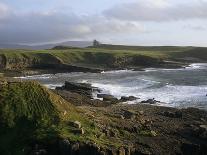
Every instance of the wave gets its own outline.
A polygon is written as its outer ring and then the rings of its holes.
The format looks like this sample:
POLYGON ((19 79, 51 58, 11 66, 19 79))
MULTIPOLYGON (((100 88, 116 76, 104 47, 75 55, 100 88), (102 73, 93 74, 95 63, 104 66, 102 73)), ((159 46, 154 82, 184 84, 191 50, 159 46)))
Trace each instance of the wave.
POLYGON ((172 69, 162 68, 147 68, 143 71, 147 72, 151 72, 162 71, 174 71, 189 70, 203 69, 207 69, 207 63, 195 63, 191 64, 187 66, 183 66, 183 68, 176 68, 172 69))
POLYGON ((65 84, 45 84, 43 85, 50 89, 54 89, 53 90, 57 87, 61 87, 65 84))
POLYGON ((100 73, 104 74, 108 74, 121 73, 131 73, 136 71, 132 70, 124 69, 126 70, 119 70, 107 71, 103 71, 100 73))
POLYGON ((52 77, 52 74, 44 74, 40 75, 36 75, 28 76, 14 77, 14 78, 19 79, 29 79, 33 80, 40 79, 48 79, 52 77))
POLYGON ((195 63, 191 64, 188 66, 184 68, 186 69, 193 69, 191 70, 198 69, 207 69, 207 63, 195 63))

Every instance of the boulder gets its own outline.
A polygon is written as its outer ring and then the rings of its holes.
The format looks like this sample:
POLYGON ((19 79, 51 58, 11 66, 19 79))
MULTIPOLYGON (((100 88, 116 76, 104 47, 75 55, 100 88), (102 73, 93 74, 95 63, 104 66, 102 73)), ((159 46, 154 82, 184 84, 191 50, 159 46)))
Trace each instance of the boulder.
POLYGON ((81 123, 78 121, 73 121, 75 122, 71 122, 68 124, 76 128, 81 129, 81 123))
POLYGON ((142 103, 146 103, 153 104, 160 103, 160 101, 158 101, 153 98, 154 99, 150 99, 143 101, 140 102, 142 103))
POLYGON ((93 91, 97 91, 99 92, 98 88, 92 87, 91 84, 85 83, 78 83, 66 81, 64 86, 61 87, 57 87, 56 90, 65 90, 76 93, 83 95, 87 95, 85 96, 92 98, 92 93, 93 91))
POLYGON ((139 99, 133 96, 125 97, 127 96, 122 96, 120 100, 122 102, 133 101, 137 99, 139 99))
POLYGON ((103 101, 118 102, 118 99, 111 95, 105 94, 97 94, 98 99, 99 98, 103 98, 103 101))
POLYGON ((85 134, 85 130, 82 128, 80 129, 74 130, 72 131, 76 134, 81 134, 81 135, 85 134))

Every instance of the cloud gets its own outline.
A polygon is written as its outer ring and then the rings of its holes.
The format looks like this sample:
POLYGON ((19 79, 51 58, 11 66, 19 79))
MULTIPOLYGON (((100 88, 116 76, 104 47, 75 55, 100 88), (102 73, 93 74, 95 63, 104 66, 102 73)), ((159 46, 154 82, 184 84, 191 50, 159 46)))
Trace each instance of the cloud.
POLYGON ((0 20, 6 18, 6 17, 9 13, 9 7, 6 5, 2 3, 0 3, 0 20))
POLYGON ((68 40, 83 40, 89 39, 91 40, 99 36, 105 36, 114 35, 118 33, 124 34, 133 33, 140 33, 145 31, 143 27, 136 22, 125 22, 113 19, 108 19, 100 15, 78 15, 71 12, 66 14, 60 12, 52 11, 46 11, 42 12, 33 12, 21 14, 16 13, 11 14, 7 19, 0 23, 0 43, 41 43, 56 42, 68 40))
POLYGON ((207 19, 207 1, 201 0, 196 1, 192 2, 193 1, 177 3, 172 1, 172 2, 165 0, 138 0, 137 2, 131 3, 119 4, 109 9, 104 11, 105 16, 109 18, 120 19, 118 20, 135 21, 154 21, 158 22, 169 21, 186 20, 189 19, 207 19))

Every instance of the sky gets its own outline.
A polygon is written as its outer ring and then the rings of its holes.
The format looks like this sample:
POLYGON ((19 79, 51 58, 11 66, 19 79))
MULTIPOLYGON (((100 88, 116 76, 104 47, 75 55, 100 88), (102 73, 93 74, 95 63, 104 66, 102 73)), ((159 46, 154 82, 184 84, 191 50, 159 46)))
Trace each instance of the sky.
POLYGON ((56 43, 66 41, 89 41, 96 39, 103 43, 134 45, 147 45, 149 46, 156 45, 201 46, 207 46, 207 0, 123 0, 0 0, 0 43, 7 44, 26 44, 30 45, 52 43, 56 43))

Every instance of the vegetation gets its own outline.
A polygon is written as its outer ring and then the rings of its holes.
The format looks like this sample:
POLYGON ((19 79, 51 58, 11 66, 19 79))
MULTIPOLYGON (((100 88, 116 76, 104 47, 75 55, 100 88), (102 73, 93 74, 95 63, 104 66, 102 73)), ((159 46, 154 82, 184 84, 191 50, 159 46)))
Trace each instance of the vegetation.
POLYGON ((98 127, 86 116, 84 111, 74 106, 63 99, 59 96, 50 91, 36 82, 9 82, 0 85, 0 140, 0 154, 28 154, 34 142, 39 143, 43 143, 47 145, 59 139, 67 139, 71 142, 81 142, 86 143, 90 142, 95 143, 103 148, 107 146, 111 146, 116 147, 120 146, 119 142, 113 141, 106 137, 98 127), (72 125, 76 121, 80 122, 84 132, 79 134, 80 129, 72 125), (102 135, 101 140, 95 135, 102 135))
POLYGON ((181 63, 186 62, 202 62, 207 61, 207 48, 191 47, 147 47, 131 46, 109 45, 100 44, 100 45, 96 47, 84 48, 78 48, 57 46, 50 50, 39 50, 35 51, 31 50, 10 50, 0 49, 0 68, 4 69, 8 69, 19 70, 27 68, 50 68, 59 67, 62 65, 71 65, 80 67, 97 68, 105 69, 118 68, 125 68, 148 67, 152 66, 157 67, 165 67, 166 64, 170 62, 177 62, 181 63))

